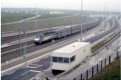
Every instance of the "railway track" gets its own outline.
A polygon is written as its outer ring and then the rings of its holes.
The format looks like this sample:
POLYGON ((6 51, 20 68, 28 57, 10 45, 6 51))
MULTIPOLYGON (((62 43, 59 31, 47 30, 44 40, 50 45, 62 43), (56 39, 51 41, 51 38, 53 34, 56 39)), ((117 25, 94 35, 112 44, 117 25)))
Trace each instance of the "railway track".
MULTIPOLYGON (((2 49, 2 63, 8 60, 14 59, 15 58, 20 57, 24 54, 22 54, 24 50, 25 49, 21 48, 21 52, 20 54, 19 44, 15 44, 17 45, 7 47, 2 49), (12 55, 9 55, 10 54, 12 55), (6 59, 6 57, 7 57, 7 58, 6 59)), ((51 42, 49 42, 45 44, 43 44, 39 46, 35 46, 33 43, 33 41, 28 41, 27 44, 27 49, 28 51, 27 52, 28 54, 37 50, 43 49, 44 48, 48 46, 48 48, 51 44, 51 42)), ((56 40, 53 44, 55 44, 59 42, 64 40, 69 39, 80 34, 81 33, 76 33, 78 34, 74 34, 70 36, 56 40)), ((23 46, 24 44, 25 43, 20 44, 23 46)))
MULTIPOLYGON (((1 42, 2 46, 4 44, 9 43, 13 41, 19 40, 20 34, 19 36, 19 31, 17 32, 5 34, 2 34, 2 38, 1 42)), ((27 34, 27 38, 34 36, 39 33, 40 33, 50 30, 49 28, 45 28, 45 29, 36 30, 32 31, 28 31, 27 34)), ((25 38, 24 37, 24 35, 21 31, 21 39, 25 38)), ((56 27, 55 28, 56 30, 56 27)), ((53 29, 54 29, 54 28, 53 27, 53 29)))

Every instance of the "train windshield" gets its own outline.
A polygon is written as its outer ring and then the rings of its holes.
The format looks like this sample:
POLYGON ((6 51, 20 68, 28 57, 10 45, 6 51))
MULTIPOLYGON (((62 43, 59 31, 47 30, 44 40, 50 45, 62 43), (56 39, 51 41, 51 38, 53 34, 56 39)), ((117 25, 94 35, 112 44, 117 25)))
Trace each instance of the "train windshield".
POLYGON ((41 34, 37 34, 35 38, 40 38, 42 35, 41 34))
POLYGON ((36 38, 39 38, 41 36, 37 35, 36 38))

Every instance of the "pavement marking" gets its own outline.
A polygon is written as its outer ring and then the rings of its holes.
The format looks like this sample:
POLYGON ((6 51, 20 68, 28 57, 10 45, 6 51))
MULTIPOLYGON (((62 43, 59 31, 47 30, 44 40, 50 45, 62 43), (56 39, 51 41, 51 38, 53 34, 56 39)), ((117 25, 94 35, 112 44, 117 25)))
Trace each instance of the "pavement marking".
POLYGON ((27 68, 37 68, 39 67, 27 66, 27 68))
POLYGON ((30 70, 31 72, 35 72, 40 73, 41 71, 34 70, 30 70))
POLYGON ((30 79, 28 80, 33 80, 37 78, 33 77, 30 79))
POLYGON ((26 74, 27 73, 31 72, 30 71, 26 71, 28 72, 22 74, 18 76, 13 78, 12 80, 16 79, 26 74))
POLYGON ((32 63, 33 64, 28 65, 30 66, 34 66, 32 67, 36 66, 34 67, 40 67, 40 65, 32 63))

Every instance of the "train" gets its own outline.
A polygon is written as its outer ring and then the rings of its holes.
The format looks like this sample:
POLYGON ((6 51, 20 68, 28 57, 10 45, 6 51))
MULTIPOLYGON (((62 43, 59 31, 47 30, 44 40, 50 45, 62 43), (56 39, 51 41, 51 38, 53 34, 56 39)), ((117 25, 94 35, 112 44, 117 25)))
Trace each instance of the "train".
MULTIPOLYGON (((55 29, 50 29, 49 31, 42 33, 37 34, 35 38, 34 39, 34 43, 35 45, 39 45, 43 42, 49 41, 49 40, 62 38, 76 33, 81 32, 81 28, 81 24, 75 24, 77 25, 72 25, 59 27, 55 29)), ((101 18, 96 18, 95 21, 87 22, 89 23, 84 23, 82 24, 82 28, 83 30, 82 31, 84 31, 92 28, 100 24, 101 21, 104 20, 104 19, 100 17, 101 18)))

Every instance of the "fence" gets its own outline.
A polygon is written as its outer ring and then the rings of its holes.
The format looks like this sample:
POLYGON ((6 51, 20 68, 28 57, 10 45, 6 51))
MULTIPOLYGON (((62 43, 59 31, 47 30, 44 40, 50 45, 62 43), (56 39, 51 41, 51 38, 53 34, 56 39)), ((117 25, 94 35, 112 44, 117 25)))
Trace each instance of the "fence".
POLYGON ((82 73, 78 76, 73 79, 74 80, 87 80, 93 78, 95 74, 97 74, 104 68, 108 65, 112 63, 114 60, 119 60, 117 59, 121 57, 120 56, 118 52, 116 54, 112 54, 105 58, 95 65, 88 69, 86 71, 82 73))

